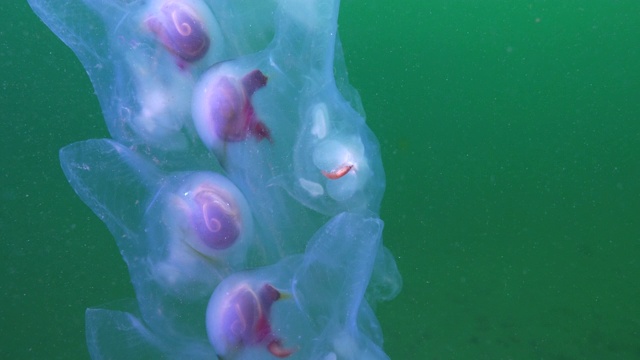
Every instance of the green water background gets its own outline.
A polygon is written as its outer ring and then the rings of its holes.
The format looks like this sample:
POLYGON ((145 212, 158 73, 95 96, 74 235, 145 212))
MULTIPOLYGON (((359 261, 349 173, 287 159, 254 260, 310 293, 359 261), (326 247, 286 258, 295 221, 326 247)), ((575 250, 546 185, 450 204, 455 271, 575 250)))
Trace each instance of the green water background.
MULTIPOLYGON (((342 0, 340 28, 352 84, 360 90, 370 125, 381 141, 388 184, 382 211, 385 243, 395 255, 405 282, 399 298, 376 308, 385 333, 385 349, 392 359, 640 359, 640 1, 510 1, 342 0)), ((84 309, 132 295, 129 277, 114 242, 104 225, 76 197, 59 168, 57 153, 60 147, 79 140, 109 136, 87 77, 73 54, 36 18, 22 0, 6 0, 0 3, 0 249, 0 359, 87 359, 84 338, 84 309)))

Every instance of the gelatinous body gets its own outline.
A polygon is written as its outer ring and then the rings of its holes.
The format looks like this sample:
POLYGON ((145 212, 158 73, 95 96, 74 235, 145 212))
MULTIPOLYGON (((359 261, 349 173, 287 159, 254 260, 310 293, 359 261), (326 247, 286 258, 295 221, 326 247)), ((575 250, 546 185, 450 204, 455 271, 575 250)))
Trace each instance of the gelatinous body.
POLYGON ((377 140, 366 124, 358 93, 349 86, 341 47, 337 34, 338 0, 148 0, 29 0, 33 9, 79 57, 91 78, 113 139, 89 140, 70 145, 59 151, 63 172, 79 196, 109 227, 128 267, 137 298, 86 311, 86 329, 88 349, 93 359, 273 359, 384 359, 382 333, 371 306, 394 298, 402 284, 393 256, 382 244, 382 222, 377 216, 386 183, 377 140))

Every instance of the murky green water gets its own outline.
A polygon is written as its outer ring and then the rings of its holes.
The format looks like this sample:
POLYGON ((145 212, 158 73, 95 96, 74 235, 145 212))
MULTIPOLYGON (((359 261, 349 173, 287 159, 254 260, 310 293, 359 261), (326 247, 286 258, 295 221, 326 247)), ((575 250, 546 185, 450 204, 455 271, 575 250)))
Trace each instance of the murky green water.
MULTIPOLYGON (((395 301, 377 307, 385 333, 385 350, 394 359, 640 359, 640 77, 640 1, 385 1, 343 0, 340 29, 353 85, 360 90, 370 125, 380 139, 389 182, 381 215, 386 222, 385 243, 394 252, 404 279, 404 290, 395 301)), ((22 0, 8 0, 0 3, 0 147, 0 237, 0 359, 82 359, 88 357, 84 342, 84 309, 133 294, 126 268, 108 231, 71 191, 58 165, 57 150, 70 142, 107 136, 102 116, 85 73, 73 54, 42 24, 22 0)))

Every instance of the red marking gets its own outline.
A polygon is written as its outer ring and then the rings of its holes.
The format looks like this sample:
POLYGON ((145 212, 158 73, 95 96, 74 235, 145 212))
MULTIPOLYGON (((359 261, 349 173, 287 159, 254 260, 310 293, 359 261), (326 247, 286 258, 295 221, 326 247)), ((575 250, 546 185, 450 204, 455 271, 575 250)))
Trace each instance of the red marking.
POLYGON ((280 340, 278 339, 277 339, 270 342, 267 347, 270 353, 279 358, 285 358, 289 356, 295 351, 294 349, 290 349, 284 348, 280 340))
POLYGON ((253 135, 259 141, 266 139, 270 142, 273 143, 270 130, 258 117, 252 104, 251 98, 255 91, 263 87, 267 84, 268 78, 261 71, 256 69, 246 75, 241 79, 245 94, 244 113, 245 123, 247 127, 247 133, 253 135))
POLYGON ((258 141, 265 139, 269 140, 269 142, 273 143, 273 139, 272 139, 270 131, 266 125, 262 122, 258 120, 256 120, 253 124, 253 128, 251 129, 251 133, 255 136, 258 141))
POLYGON ((346 175, 354 166, 355 165, 352 164, 348 165, 344 165, 341 167, 335 170, 333 170, 329 172, 322 170, 321 171, 321 172, 325 177, 329 179, 334 180, 338 179, 346 175))

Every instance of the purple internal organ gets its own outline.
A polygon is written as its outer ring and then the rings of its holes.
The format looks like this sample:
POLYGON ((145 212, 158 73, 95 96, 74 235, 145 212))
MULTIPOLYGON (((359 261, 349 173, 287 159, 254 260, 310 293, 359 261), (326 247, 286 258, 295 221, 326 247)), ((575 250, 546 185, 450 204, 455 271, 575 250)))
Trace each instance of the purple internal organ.
POLYGON ((225 259, 232 264, 236 264, 244 259, 248 237, 252 232, 252 221, 248 205, 241 192, 227 179, 221 175, 205 172, 195 172, 185 177, 175 178, 183 184, 169 195, 163 221, 172 238, 180 239, 193 249, 210 258, 225 259))
POLYGON ((257 116, 251 101, 252 94, 267 84, 268 78, 259 70, 253 70, 240 79, 232 74, 223 72, 206 75, 194 98, 194 119, 196 123, 196 128, 203 142, 210 148, 218 147, 221 142, 234 142, 241 141, 252 135, 259 141, 265 139, 272 141, 269 129, 257 116))
POLYGON ((151 32, 153 32, 166 49, 180 58, 188 62, 193 62, 202 58, 207 52, 210 46, 210 39, 202 20, 192 8, 185 4, 175 1, 168 1, 162 5, 157 14, 148 18, 145 22, 151 32))
POLYGON ((215 130, 218 136, 223 139, 229 141, 240 141, 245 139, 249 135, 253 135, 259 140, 266 138, 271 140, 268 128, 257 118, 251 101, 251 97, 255 91, 266 85, 268 79, 260 70, 254 70, 243 77, 239 83, 236 78, 225 76, 221 77, 215 87, 210 99, 210 118, 215 124, 215 130))
POLYGON ((212 249, 219 250, 225 249, 233 245, 240 235, 241 222, 239 210, 220 194, 212 189, 203 188, 197 190, 193 196, 190 218, 194 229, 202 244, 212 249))
POLYGON ((263 284, 257 292, 244 282, 228 293, 221 307, 216 310, 216 332, 220 332, 221 338, 216 338, 216 343, 221 344, 222 355, 237 351, 246 346, 254 346, 258 345, 265 346, 270 353, 279 358, 285 358, 292 354, 294 350, 283 347, 282 340, 276 337, 272 332, 270 321, 271 306, 276 301, 286 297, 279 291, 269 284, 263 284))

